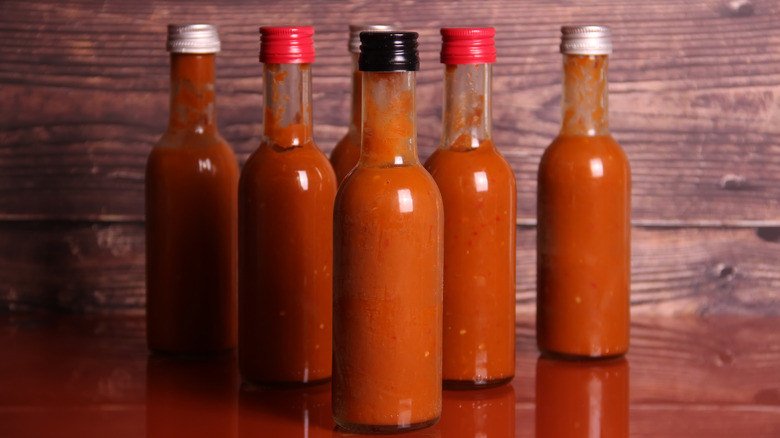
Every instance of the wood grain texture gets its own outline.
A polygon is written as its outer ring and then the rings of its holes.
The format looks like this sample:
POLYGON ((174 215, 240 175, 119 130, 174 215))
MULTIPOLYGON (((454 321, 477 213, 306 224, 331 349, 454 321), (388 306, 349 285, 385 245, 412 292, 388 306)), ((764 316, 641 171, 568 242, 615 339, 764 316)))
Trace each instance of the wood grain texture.
POLYGON ((145 299, 144 234, 143 224, 124 223, 119 224, 30 222, 0 222, 0 309, 9 311, 39 310, 69 312, 93 312, 97 311, 143 313, 145 299))
POLYGON ((0 4, 0 152, 0 218, 135 221, 143 218, 143 168, 150 147, 165 128, 167 115, 168 61, 164 48, 164 25, 169 22, 205 21, 219 24, 224 48, 218 59, 218 108, 221 130, 243 160, 258 142, 261 120, 261 68, 257 61, 257 25, 295 22, 315 26, 317 58, 314 68, 315 136, 322 149, 328 151, 347 128, 349 60, 346 50, 347 23, 389 22, 420 32, 422 69, 418 75, 418 130, 421 156, 428 156, 440 139, 442 69, 438 63, 440 25, 487 25, 496 27, 499 58, 494 71, 495 140, 514 167, 518 181, 518 219, 521 224, 534 224, 536 172, 541 153, 556 133, 559 124, 560 56, 557 51, 559 25, 566 23, 596 21, 613 27, 615 50, 610 67, 611 117, 614 134, 626 149, 633 166, 633 214, 636 225, 780 225, 780 26, 780 5, 776 1, 678 0, 573 2, 435 1, 382 2, 288 1, 245 2, 101 1, 6 0, 0 4))
MULTIPOLYGON (((6 279, 0 284, 0 308, 12 311, 43 310, 74 312, 142 312, 144 301, 144 231, 142 223, 97 224, 90 223, 0 222, 0 278, 6 279)), ((732 314, 760 316, 780 314, 780 266, 775 262, 780 245, 777 235, 751 229, 656 229, 634 228, 632 262, 632 303, 634 315, 709 315, 732 314)), ((533 228, 519 227, 517 237, 517 309, 519 315, 534 315, 535 309, 535 232, 533 228)))

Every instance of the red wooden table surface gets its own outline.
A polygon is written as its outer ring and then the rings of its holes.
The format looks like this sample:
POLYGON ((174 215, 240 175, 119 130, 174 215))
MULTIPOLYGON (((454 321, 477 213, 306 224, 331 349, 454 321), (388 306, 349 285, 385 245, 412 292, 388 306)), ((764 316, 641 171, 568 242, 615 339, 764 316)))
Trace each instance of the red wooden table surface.
MULTIPOLYGON (((450 437, 651 437, 780 437, 780 318, 719 317, 711 318, 655 318, 635 318, 632 330, 632 348, 625 364, 613 364, 611 372, 605 364, 538 367, 532 320, 525 318, 517 322, 517 375, 511 384, 491 390, 445 392, 442 418, 435 427, 403 436, 450 437)), ((330 385, 290 390, 259 388, 241 384, 233 355, 207 359, 178 359, 150 356, 145 347, 143 317, 0 315, 0 437, 175 437, 295 437, 343 436, 330 417, 330 385)))

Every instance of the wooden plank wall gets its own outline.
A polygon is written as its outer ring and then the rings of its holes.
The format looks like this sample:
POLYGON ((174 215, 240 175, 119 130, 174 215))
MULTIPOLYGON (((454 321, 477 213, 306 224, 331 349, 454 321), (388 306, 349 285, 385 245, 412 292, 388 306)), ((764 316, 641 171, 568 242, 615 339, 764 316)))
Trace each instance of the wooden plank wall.
POLYGON ((258 25, 289 24, 314 25, 317 60, 314 66, 315 138, 326 153, 345 132, 348 117, 349 63, 346 45, 348 23, 389 23, 420 32, 422 68, 418 75, 418 141, 423 159, 436 147, 440 136, 442 70, 438 60, 440 26, 495 26, 499 59, 494 69, 494 121, 496 142, 512 164, 518 180, 518 310, 533 313, 536 169, 542 152, 558 130, 560 89, 559 25, 589 22, 611 25, 615 47, 610 73, 612 130, 631 160, 633 172, 633 311, 637 314, 717 314, 780 315, 780 4, 775 0, 735 0, 461 1, 405 1, 401 2, 307 1, 5 0, 0 5, 0 309, 105 312, 141 312, 143 308, 143 178, 146 155, 166 126, 168 106, 168 57, 165 51, 165 24, 172 22, 209 22, 219 24, 224 50, 218 55, 218 113, 220 128, 243 162, 257 144, 261 127, 261 66, 257 63, 258 25))

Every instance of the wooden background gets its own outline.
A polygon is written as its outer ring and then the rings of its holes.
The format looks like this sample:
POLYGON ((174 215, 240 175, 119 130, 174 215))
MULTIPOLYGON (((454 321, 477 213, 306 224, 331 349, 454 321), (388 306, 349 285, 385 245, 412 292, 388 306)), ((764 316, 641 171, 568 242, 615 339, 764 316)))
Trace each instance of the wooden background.
POLYGON ((221 132, 234 147, 242 163, 257 145, 261 130, 261 65, 257 62, 259 25, 307 24, 315 27, 314 101, 315 138, 326 153, 345 132, 348 120, 349 60, 346 45, 348 23, 389 23, 420 32, 422 67, 418 75, 418 141, 423 159, 437 146, 440 134, 442 69, 438 61, 440 26, 495 26, 499 58, 494 70, 494 124, 497 143, 514 168, 518 183, 518 310, 525 315, 534 312, 536 172, 541 153, 559 129, 560 55, 557 51, 560 25, 590 22, 612 26, 614 46, 610 72, 612 131, 631 159, 633 174, 632 302, 634 314, 687 315, 725 314, 780 315, 780 1, 750 0, 446 1, 227 1, 81 0, 71 1, 0 0, 0 311, 44 310, 63 312, 143 312, 144 295, 143 185, 145 161, 152 145, 166 128, 168 108, 168 57, 165 51, 165 24, 172 22, 207 22, 219 24, 223 47, 217 61, 218 118, 221 132))

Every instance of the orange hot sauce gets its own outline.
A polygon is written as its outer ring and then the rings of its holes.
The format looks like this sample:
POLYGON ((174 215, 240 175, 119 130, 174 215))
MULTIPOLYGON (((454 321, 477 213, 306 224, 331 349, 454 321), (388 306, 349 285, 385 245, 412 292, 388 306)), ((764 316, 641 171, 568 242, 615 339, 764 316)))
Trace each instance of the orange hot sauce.
POLYGON ((219 352, 235 348, 237 340, 236 313, 237 263, 237 201, 238 167, 234 153, 218 132, 215 115, 214 61, 219 42, 215 27, 208 25, 169 26, 169 49, 171 53, 171 110, 167 131, 152 149, 146 168, 146 221, 147 339, 150 350, 157 352, 191 354, 219 352), (180 43, 194 32, 213 32, 213 39, 198 39, 203 46, 185 46, 197 53, 182 53, 180 43))
POLYGON ((348 46, 351 56, 351 95, 350 125, 347 133, 336 145, 331 153, 330 160, 334 168, 339 185, 351 170, 357 165, 360 155, 362 88, 362 73, 358 68, 358 60, 360 52, 360 45, 359 34, 363 31, 386 31, 392 28, 386 25, 349 25, 350 37, 348 46))
POLYGON ((560 361, 540 356, 537 363, 536 372, 536 438, 591 438, 595 437, 612 438, 627 438, 629 434, 629 368, 627 360, 623 357, 596 361, 560 361))
POLYGON ((515 250, 516 183, 511 167, 495 146, 492 139, 491 100, 491 63, 495 61, 494 28, 443 28, 441 32, 444 40, 441 59, 445 65, 444 115, 442 143, 425 164, 441 191, 445 213, 444 240, 444 295, 443 376, 445 388, 477 388, 497 385, 510 381, 515 373, 515 250))
POLYGON ((360 162, 339 187, 334 213, 334 334, 333 414, 337 425, 352 432, 387 432, 418 429, 435 424, 441 412, 442 251, 443 211, 441 197, 435 183, 418 161, 416 146, 414 71, 418 68, 416 33, 364 33, 360 65, 363 72, 363 124, 360 162))
POLYGON ((316 147, 312 135, 311 100, 311 63, 314 59, 311 27, 262 28, 261 59, 264 63, 264 135, 260 146, 249 158, 242 171, 239 190, 239 273, 239 365, 242 376, 251 381, 269 384, 307 384, 325 381, 331 377, 332 325, 332 219, 336 185, 335 176, 326 156, 316 147), (289 52, 293 39, 308 50, 289 52))
POLYGON ((610 135, 607 113, 607 55, 611 49, 608 28, 592 26, 564 28, 564 52, 563 121, 560 134, 546 150, 541 160, 538 177, 537 295, 537 340, 542 353, 567 357, 606 357, 626 354, 629 344, 630 302, 630 167, 624 151, 610 135), (585 54, 569 53, 582 47, 574 43, 571 50, 566 42, 589 32, 595 35, 593 47, 585 47, 585 54))

